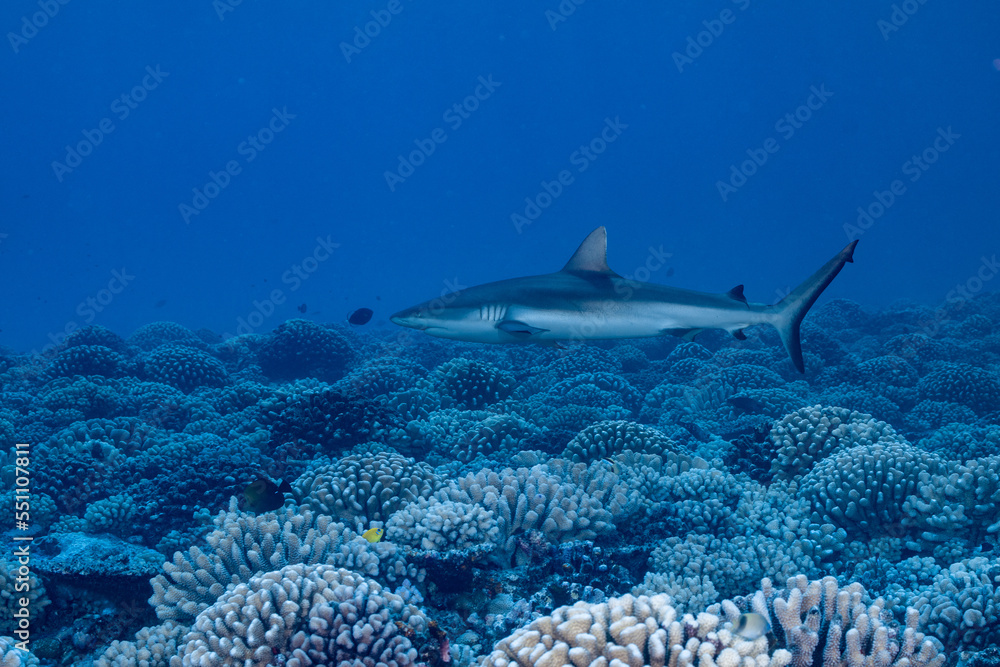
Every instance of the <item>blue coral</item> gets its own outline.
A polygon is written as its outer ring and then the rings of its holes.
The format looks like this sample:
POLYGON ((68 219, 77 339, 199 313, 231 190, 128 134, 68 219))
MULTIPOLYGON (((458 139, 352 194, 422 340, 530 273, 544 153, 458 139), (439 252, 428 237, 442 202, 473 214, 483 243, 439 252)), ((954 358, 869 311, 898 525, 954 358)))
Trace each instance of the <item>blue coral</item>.
POLYGON ((475 409, 500 402, 510 396, 515 386, 515 379, 513 375, 488 363, 465 358, 456 358, 435 368, 430 379, 434 387, 444 400, 441 403, 447 407, 453 406, 465 409, 475 409))
POLYGON ((277 380, 288 380, 300 378, 315 378, 331 381, 341 378, 348 363, 354 356, 349 340, 337 329, 327 328, 306 320, 294 319, 279 325, 258 351, 260 367, 269 378, 277 380))
POLYGON ((112 377, 116 377, 123 374, 125 362, 121 355, 109 347, 98 345, 77 344, 62 350, 48 367, 47 374, 52 377, 70 377, 78 375, 88 376, 93 375, 112 377))
POLYGON ((225 384, 228 380, 228 375, 222 363, 205 352, 185 345, 167 344, 158 347, 143 358, 142 364, 144 378, 157 382, 161 382, 185 392, 189 392, 198 387, 206 386, 215 387, 225 384))
POLYGON ((925 400, 955 403, 967 406, 980 415, 1000 410, 1000 377, 996 373, 968 364, 944 363, 920 379, 918 386, 920 398, 925 400))
POLYGON ((179 324, 172 322, 154 322, 138 328, 129 338, 127 342, 143 351, 152 351, 163 345, 170 344, 180 345, 204 350, 208 347, 206 343, 194 333, 179 324))
MULTIPOLYGON (((197 592, 204 609, 225 607, 232 587, 313 557, 399 587, 400 595, 436 621, 439 633, 450 638, 454 664, 472 664, 509 630, 506 619, 525 619, 559 603, 626 593, 631 586, 661 587, 696 616, 714 596, 752 592, 760 576, 824 575, 866 580, 894 611, 931 593, 945 606, 927 617, 946 641, 965 620, 945 605, 951 565, 978 552, 995 559, 1000 457, 997 299, 983 296, 933 330, 919 324, 931 311, 905 304, 871 315, 852 302, 836 301, 814 311, 802 326, 808 375, 795 372, 774 331, 761 327, 745 342, 718 332, 689 343, 674 337, 573 346, 566 350, 536 346, 478 346, 368 328, 360 332, 293 319, 269 334, 246 334, 226 341, 170 323, 152 323, 125 340, 100 327, 82 328, 46 358, 0 353, 0 480, 13 486, 15 442, 32 442, 32 520, 59 538, 46 542, 48 563, 97 530, 120 534, 129 546, 182 552, 183 572, 171 570, 197 592), (279 513, 241 513, 236 502, 248 482, 258 476, 291 481, 296 490, 279 513), (212 515, 228 507, 226 529, 207 535, 212 515), (233 526, 250 522, 262 528, 251 544, 233 526), (358 536, 373 526, 387 529, 377 544, 358 536), (326 556, 309 551, 328 541, 326 556)), ((83 662, 97 642, 77 619, 102 617, 104 610, 51 586, 54 609, 74 620, 63 662, 83 662)), ((157 650, 159 665, 178 658, 189 628, 152 626, 135 642, 120 643, 118 663, 157 650)), ((158 612, 194 619, 172 591, 162 591, 158 612)), ((117 624, 97 636, 125 637, 117 624)), ((974 642, 987 635, 972 626, 965 630, 974 642)))
POLYGON ((125 352, 127 347, 125 341, 115 333, 104 327, 99 325, 89 325, 72 333, 65 338, 64 345, 67 348, 79 346, 84 346, 95 345, 105 347, 120 353, 125 352))

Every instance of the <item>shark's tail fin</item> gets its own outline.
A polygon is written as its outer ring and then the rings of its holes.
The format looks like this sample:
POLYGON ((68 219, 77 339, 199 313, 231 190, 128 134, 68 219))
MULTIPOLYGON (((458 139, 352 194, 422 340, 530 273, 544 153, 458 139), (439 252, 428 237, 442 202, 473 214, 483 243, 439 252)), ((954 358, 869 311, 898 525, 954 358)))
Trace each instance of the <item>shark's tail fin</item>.
POLYGON ((772 323, 777 330, 794 365, 800 372, 804 372, 804 364, 801 347, 800 334, 800 325, 807 312, 819 296, 838 274, 846 263, 853 262, 853 253, 857 243, 856 239, 829 261, 782 300, 773 306, 775 313, 772 323))

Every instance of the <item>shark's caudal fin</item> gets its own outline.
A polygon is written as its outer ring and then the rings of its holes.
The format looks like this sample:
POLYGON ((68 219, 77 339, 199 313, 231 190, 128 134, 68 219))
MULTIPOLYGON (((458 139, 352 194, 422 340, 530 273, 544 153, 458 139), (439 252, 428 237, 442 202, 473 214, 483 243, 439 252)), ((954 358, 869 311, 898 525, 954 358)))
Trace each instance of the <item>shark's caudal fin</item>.
POLYGON ((800 372, 804 372, 804 364, 801 347, 800 334, 800 325, 807 312, 819 296, 838 274, 846 263, 853 262, 853 253, 857 243, 856 239, 829 261, 782 300, 773 306, 775 313, 771 324, 776 328, 793 363, 800 372))

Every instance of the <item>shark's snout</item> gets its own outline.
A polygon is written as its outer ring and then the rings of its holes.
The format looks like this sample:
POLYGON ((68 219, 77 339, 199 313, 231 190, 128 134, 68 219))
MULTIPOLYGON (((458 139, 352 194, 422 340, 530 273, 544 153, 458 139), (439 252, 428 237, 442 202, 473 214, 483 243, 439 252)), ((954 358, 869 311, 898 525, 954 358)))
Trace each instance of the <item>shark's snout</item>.
POLYGON ((422 330, 426 328, 426 323, 421 320, 419 310, 411 308, 395 313, 390 317, 390 321, 400 326, 422 330))

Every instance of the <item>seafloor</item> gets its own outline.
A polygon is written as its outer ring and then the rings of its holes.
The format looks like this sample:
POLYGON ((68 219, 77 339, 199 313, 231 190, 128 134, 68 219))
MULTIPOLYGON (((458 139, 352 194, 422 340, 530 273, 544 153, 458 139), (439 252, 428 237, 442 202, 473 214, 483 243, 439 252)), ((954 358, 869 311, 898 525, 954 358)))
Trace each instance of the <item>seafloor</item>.
POLYGON ((20 665, 451 665, 698 666, 999 664, 1000 617, 1000 294, 932 307, 901 303, 873 313, 845 299, 828 302, 809 316, 802 329, 807 373, 796 372, 772 330, 758 327, 745 342, 712 332, 691 343, 670 337, 554 348, 453 344, 405 330, 379 331, 290 320, 271 333, 229 339, 159 321, 124 338, 101 327, 83 328, 47 354, 30 356, 0 349, 0 461, 7 532, 0 570, 0 667, 20 665), (259 514, 242 510, 244 488, 258 475, 292 482, 284 508, 259 514), (768 618, 772 631, 757 637, 734 631, 740 613, 754 611, 768 618), (30 525, 14 526, 15 485, 30 477, 30 525), (17 536, 32 536, 27 577, 16 555, 17 536), (16 649, 14 633, 27 625, 31 655, 16 649), (374 526, 386 531, 377 543, 360 536, 374 526), (16 617, 29 594, 30 622, 16 617))

